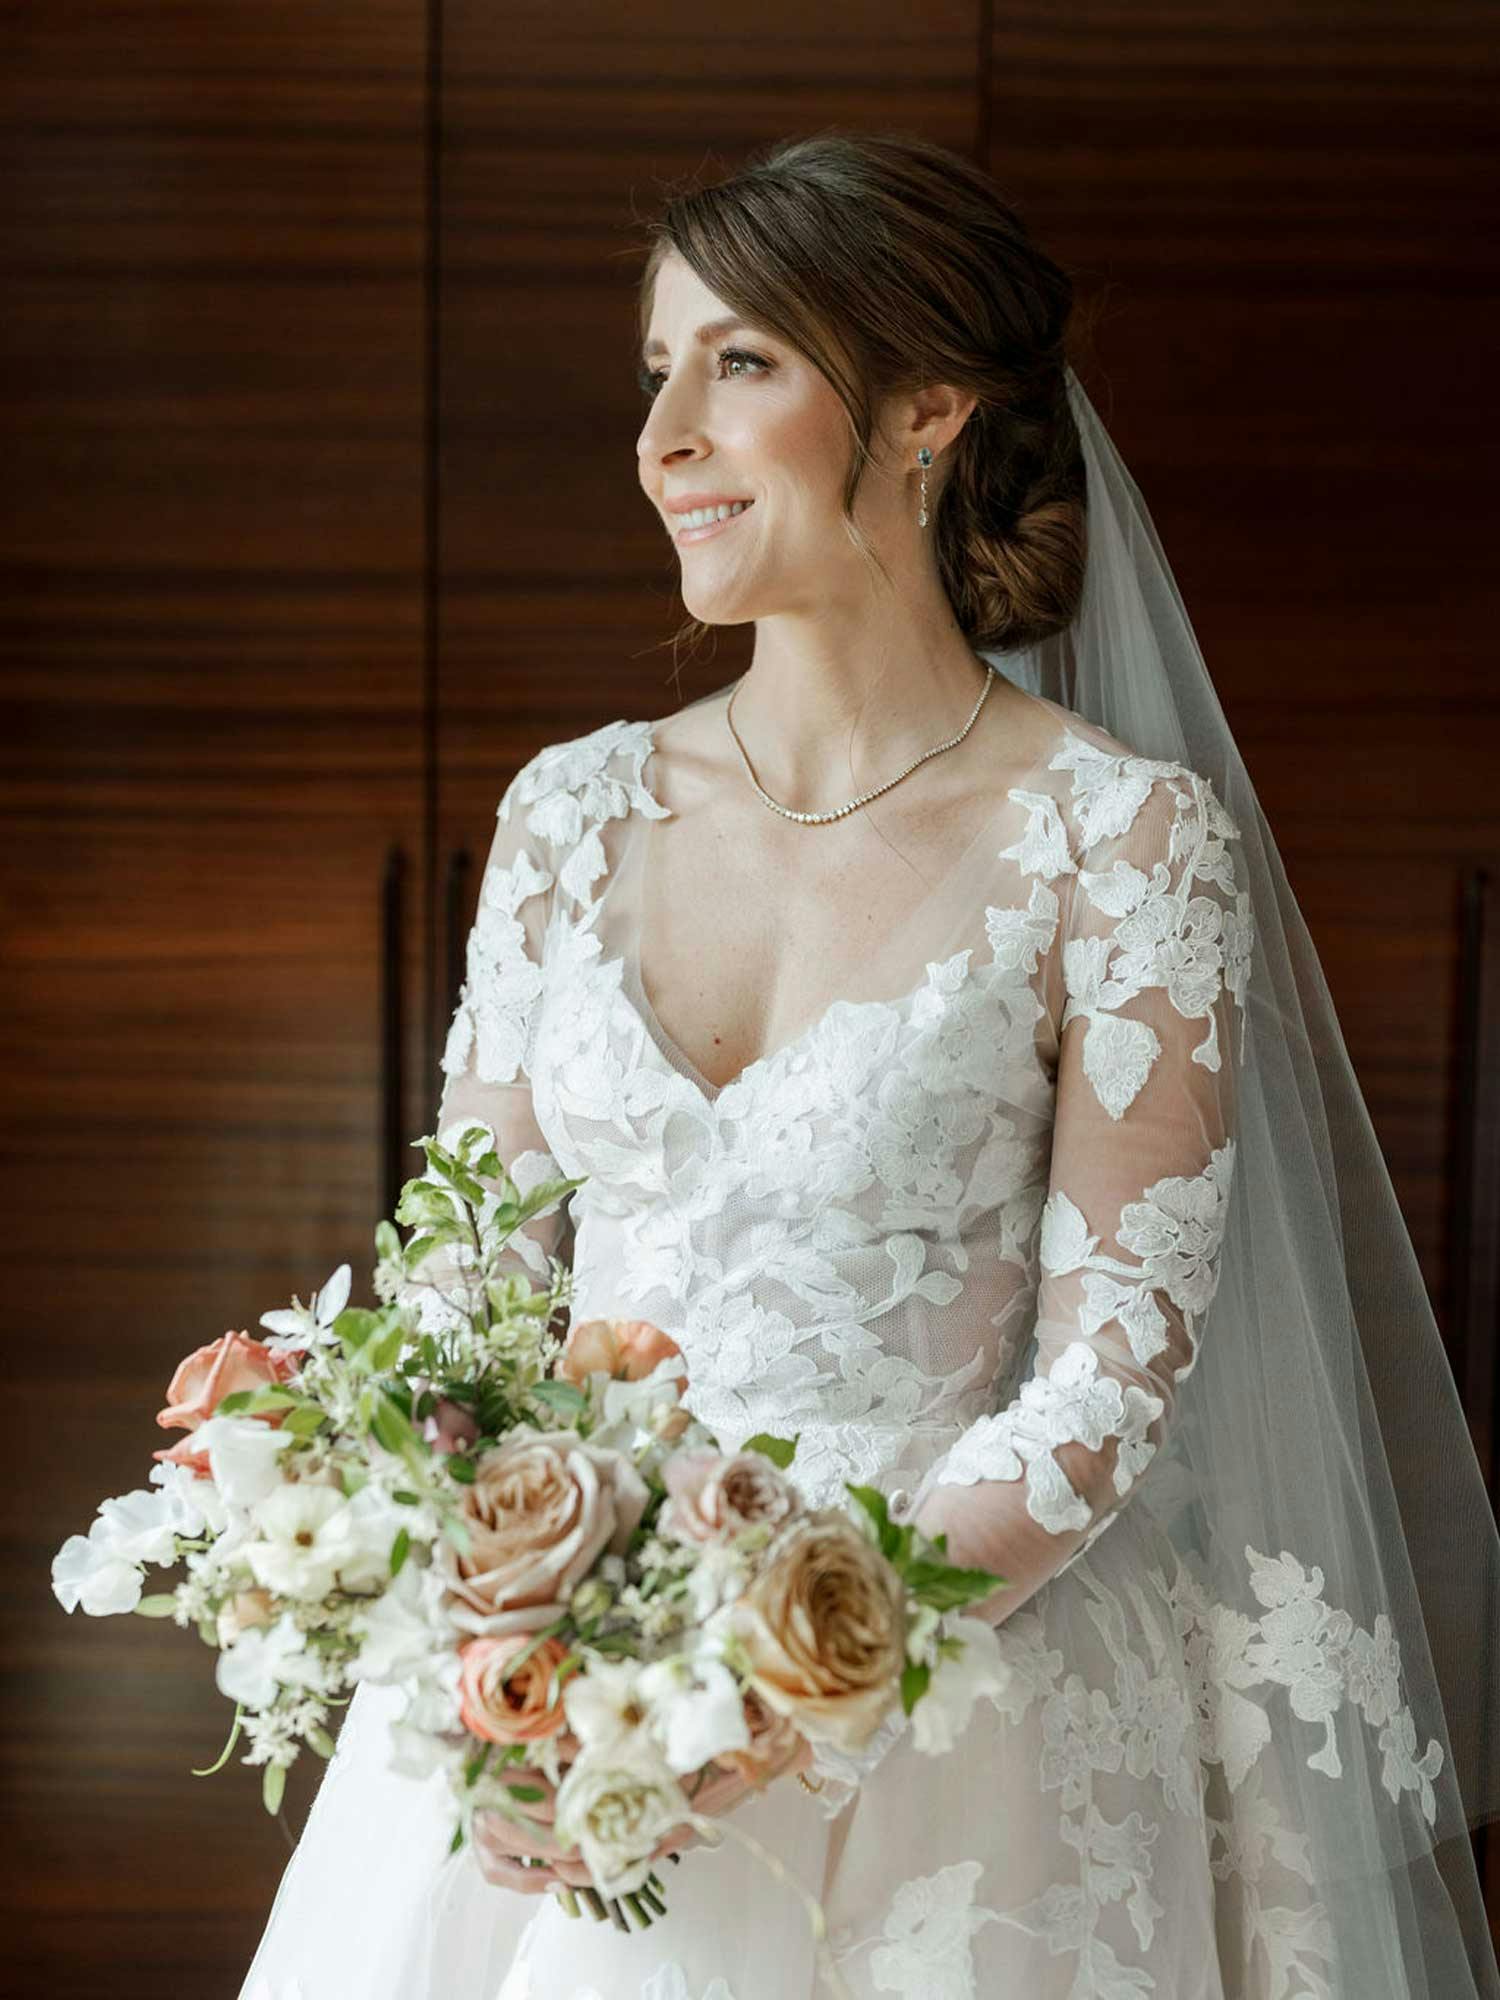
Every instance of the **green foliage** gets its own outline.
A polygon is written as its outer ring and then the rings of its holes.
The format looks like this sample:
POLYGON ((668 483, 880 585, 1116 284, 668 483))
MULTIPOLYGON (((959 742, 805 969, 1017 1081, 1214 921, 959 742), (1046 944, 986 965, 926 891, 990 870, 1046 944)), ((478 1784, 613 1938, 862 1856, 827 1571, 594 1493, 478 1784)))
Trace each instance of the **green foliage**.
POLYGON ((927 1689, 931 1676, 931 1667, 925 1662, 908 1662, 904 1665, 901 1677, 901 1699, 905 1714, 910 1715, 916 1702, 927 1689))
POLYGON ((918 1532, 913 1522, 900 1527, 890 1519, 887 1498, 875 1487, 846 1482, 846 1489, 860 1504, 870 1521, 877 1546, 904 1579, 911 1594, 921 1603, 944 1613, 982 1599, 1006 1585, 1007 1579, 982 1569, 957 1567, 935 1559, 946 1552, 946 1536, 920 1538, 924 1548, 917 1552, 918 1532))
POLYGON ((134 1608, 136 1615, 153 1618, 162 1618, 171 1616, 175 1609, 175 1593, 168 1592, 144 1595, 134 1608))
POLYGON ((279 1810, 284 1792, 286 1776, 286 1767, 278 1764, 267 1764, 264 1768, 262 1786, 263 1803, 267 1812, 273 1815, 279 1810))
POLYGON ((793 1461, 800 1433, 789 1440, 767 1433, 758 1433, 744 1441, 740 1449, 757 1451, 766 1456, 780 1469, 785 1470, 793 1461))

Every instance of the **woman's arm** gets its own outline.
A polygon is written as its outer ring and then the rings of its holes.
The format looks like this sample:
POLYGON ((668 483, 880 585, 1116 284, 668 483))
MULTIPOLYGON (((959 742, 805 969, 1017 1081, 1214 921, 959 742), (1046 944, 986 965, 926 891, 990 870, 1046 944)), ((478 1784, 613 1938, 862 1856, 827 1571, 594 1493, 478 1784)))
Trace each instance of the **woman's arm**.
POLYGON ((1213 1297, 1235 1160, 1236 1068, 1243 1055, 1243 1005, 1254 928, 1228 843, 1239 836, 1206 780, 1178 765, 1167 775, 1117 773, 1072 888, 1061 957, 1064 989, 1048 1199, 1042 1212, 1035 1357, 1029 1377, 1003 1409, 975 1421, 925 1476, 910 1513, 925 1533, 947 1533, 949 1559, 990 1569, 1009 1581, 974 1611, 999 1624, 1104 1532, 1145 1474, 1171 1423, 1213 1297))

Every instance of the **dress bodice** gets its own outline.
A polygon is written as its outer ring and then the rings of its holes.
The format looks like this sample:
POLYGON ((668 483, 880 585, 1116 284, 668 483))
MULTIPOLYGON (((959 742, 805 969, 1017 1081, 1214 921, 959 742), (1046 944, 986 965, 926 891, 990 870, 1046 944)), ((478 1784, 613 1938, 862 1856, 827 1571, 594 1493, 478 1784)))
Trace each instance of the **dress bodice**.
MULTIPOLYGON (((1060 1033, 1075 1012, 1091 1015, 1089 1082, 1102 1124, 1118 1120, 1147 1077, 1151 1029, 1110 1012, 1162 970, 1143 951, 1117 965, 1069 919, 1082 865, 1097 842, 1125 834, 1158 786, 1178 827, 1196 828, 1197 861, 1212 870, 1224 847, 1202 781, 1179 766, 1135 757, 1053 704, 1051 751, 997 802, 954 871, 924 901, 871 995, 835 996, 803 1030, 716 1089, 669 1038, 640 978, 640 913, 652 822, 670 814, 652 787, 653 724, 622 720, 538 753, 506 791, 470 950, 469 979, 445 1052, 445 1119, 465 1108, 464 1079, 528 1089, 536 1143, 564 1176, 587 1178, 571 1199, 574 1317, 649 1318, 674 1336, 688 1360, 688 1404, 729 1448, 760 1431, 800 1436, 794 1476, 817 1503, 837 1499, 846 1479, 908 1490, 979 1419, 1003 1404, 1034 1352, 1043 1218, 1051 1176, 1060 1033)), ((1158 934, 1191 944, 1194 930, 1175 869, 1151 885, 1138 870, 1094 882, 1102 901, 1176 899, 1153 914, 1158 934)), ((1206 1051, 1219 1063, 1212 990, 1197 994, 1206 1051)), ((1223 969, 1225 931, 1216 902, 1209 950, 1223 969)), ((1239 945, 1228 911, 1229 972, 1239 945)))

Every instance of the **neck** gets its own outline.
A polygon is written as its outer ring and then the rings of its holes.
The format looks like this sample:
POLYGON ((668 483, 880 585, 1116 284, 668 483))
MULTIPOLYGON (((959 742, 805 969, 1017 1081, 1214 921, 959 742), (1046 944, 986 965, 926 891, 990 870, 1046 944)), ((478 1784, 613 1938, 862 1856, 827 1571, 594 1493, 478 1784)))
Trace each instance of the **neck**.
POLYGON ((853 655, 833 649, 791 652, 766 640, 759 630, 753 663, 734 691, 732 722, 761 784, 780 802, 794 810, 825 810, 889 778, 924 752, 958 734, 968 721, 987 682, 986 665, 956 630, 938 650, 902 652, 882 640, 877 657, 853 655))

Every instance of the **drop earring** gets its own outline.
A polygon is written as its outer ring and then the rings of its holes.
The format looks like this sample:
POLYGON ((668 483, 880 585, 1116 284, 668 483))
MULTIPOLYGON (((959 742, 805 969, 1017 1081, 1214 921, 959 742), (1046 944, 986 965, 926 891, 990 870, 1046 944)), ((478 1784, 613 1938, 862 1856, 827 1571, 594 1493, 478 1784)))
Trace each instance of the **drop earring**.
POLYGON ((933 454, 927 446, 918 448, 917 457, 922 470, 919 504, 919 527, 925 528, 928 524, 927 501, 927 469, 932 463, 933 454))

